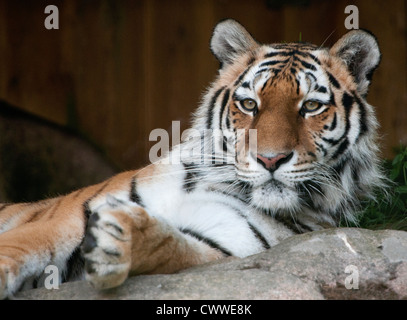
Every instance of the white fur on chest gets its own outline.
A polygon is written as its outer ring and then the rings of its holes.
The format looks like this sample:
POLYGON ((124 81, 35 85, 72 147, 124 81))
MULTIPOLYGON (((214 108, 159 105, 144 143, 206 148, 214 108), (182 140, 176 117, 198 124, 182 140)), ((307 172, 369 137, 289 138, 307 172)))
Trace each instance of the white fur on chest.
POLYGON ((282 239, 291 235, 286 228, 282 227, 271 217, 257 211, 243 202, 235 198, 216 191, 210 191, 204 182, 197 180, 194 190, 190 192, 186 192, 184 185, 185 172, 181 165, 169 167, 149 183, 139 185, 138 191, 149 214, 162 219, 177 229, 193 231, 215 242, 235 255, 241 257, 264 251, 264 246, 252 230, 253 226, 260 232, 271 246, 276 244, 282 239))

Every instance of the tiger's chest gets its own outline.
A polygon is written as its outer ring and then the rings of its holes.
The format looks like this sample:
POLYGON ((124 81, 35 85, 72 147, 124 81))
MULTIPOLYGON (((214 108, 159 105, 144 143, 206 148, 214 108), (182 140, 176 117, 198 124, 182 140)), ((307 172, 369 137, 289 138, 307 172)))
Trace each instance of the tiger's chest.
POLYGON ((276 244, 294 233, 269 216, 254 208, 234 194, 225 192, 225 187, 212 186, 204 180, 197 179, 193 181, 194 185, 192 189, 185 189, 185 173, 179 168, 172 168, 172 174, 161 175, 160 178, 147 184, 140 186, 139 191, 146 209, 150 215, 164 220, 171 225, 182 232, 190 234, 217 245, 232 255, 242 257, 260 252, 276 244))

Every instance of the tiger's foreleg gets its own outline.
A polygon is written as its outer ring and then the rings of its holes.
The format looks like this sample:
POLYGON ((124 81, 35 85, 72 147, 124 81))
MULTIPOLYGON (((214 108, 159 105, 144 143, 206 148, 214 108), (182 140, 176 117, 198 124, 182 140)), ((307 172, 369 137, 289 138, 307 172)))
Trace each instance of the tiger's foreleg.
MULTIPOLYGON (((75 248, 79 246, 83 237, 84 221, 74 214, 69 215, 62 218, 58 217, 51 219, 53 212, 53 205, 57 208, 60 201, 54 202, 50 201, 51 207, 44 206, 34 207, 33 214, 17 211, 9 215, 9 224, 13 224, 13 219, 31 220, 31 222, 22 223, 15 227, 0 234, 0 299, 12 297, 14 293, 22 289, 28 289, 43 285, 48 275, 44 271, 47 266, 54 266, 58 272, 58 277, 55 281, 61 282, 64 274, 67 272, 67 262, 75 248), (41 219, 39 211, 45 211, 41 219)), ((20 205, 13 205, 9 211, 13 211, 13 207, 17 207, 20 205)), ((3 218, 7 216, 7 212, 2 212, 3 218)), ((6 222, 3 227, 7 226, 6 222)))
POLYGON ((107 195, 106 203, 93 211, 89 220, 82 248, 85 261, 86 278, 98 289, 103 289, 115 287, 123 283, 129 275, 143 274, 172 273, 191 266, 215 260, 224 257, 222 253, 195 239, 184 234, 161 219, 152 217, 140 206, 122 202, 107 195))

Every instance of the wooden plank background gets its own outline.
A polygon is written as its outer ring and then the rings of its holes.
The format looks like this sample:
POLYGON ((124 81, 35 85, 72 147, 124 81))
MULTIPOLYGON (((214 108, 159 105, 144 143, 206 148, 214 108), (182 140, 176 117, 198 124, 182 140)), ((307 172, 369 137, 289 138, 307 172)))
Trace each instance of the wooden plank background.
POLYGON ((156 128, 170 129, 172 120, 181 120, 182 130, 188 126, 190 113, 194 110, 201 97, 202 93, 216 74, 218 63, 209 51, 209 40, 214 26, 220 19, 233 18, 239 21, 261 42, 296 41, 300 39, 317 44, 331 45, 346 32, 344 25, 346 5, 353 4, 358 7, 360 27, 372 31, 378 38, 383 55, 381 65, 375 74, 368 99, 376 108, 382 128, 384 156, 392 157, 392 149, 402 143, 407 145, 407 0, 376 1, 364 0, 355 1, 293 0, 132 0, 56 0, 51 3, 59 8, 59 30, 47 30, 44 26, 46 1, 0 0, 0 98, 13 105, 81 133, 100 147, 122 169, 134 168, 147 163, 149 149, 153 143, 148 141, 149 133, 156 128))

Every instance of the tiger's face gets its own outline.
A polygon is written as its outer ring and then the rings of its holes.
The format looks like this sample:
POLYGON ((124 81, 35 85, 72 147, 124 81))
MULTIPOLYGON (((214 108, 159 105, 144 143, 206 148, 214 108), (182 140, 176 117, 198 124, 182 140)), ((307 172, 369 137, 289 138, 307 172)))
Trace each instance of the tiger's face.
MULTIPOLYGON (((231 99, 227 106, 229 110, 228 117, 236 129, 255 129, 257 133, 257 150, 253 152, 246 152, 246 161, 236 161, 236 169, 241 180, 253 185, 253 201, 265 208, 296 208, 300 206, 306 187, 312 182, 314 188, 323 189, 317 185, 333 183, 325 178, 328 174, 325 169, 335 165, 337 159, 345 153, 348 147, 354 145, 359 136, 364 134, 361 116, 373 114, 370 107, 356 102, 356 85, 346 69, 332 70, 327 66, 340 63, 327 52, 313 46, 297 44, 277 45, 277 47, 264 46, 256 52, 254 63, 243 71, 244 75, 236 80, 237 84, 232 90, 231 99)), ((248 139, 245 146, 248 150, 248 139)), ((311 188, 310 192, 317 191, 311 188)))
MULTIPOLYGON (((342 208, 352 202, 356 192, 366 192, 374 179, 371 173, 381 176, 375 166, 377 149, 375 143, 377 123, 373 109, 365 100, 371 76, 379 61, 380 55, 376 41, 368 32, 354 31, 347 34, 330 49, 300 43, 265 45, 258 44, 243 27, 233 20, 225 20, 215 28, 211 44, 212 51, 222 64, 218 78, 207 97, 206 124, 207 129, 219 129, 232 131, 256 129, 257 134, 256 149, 251 148, 248 135, 244 135, 244 161, 235 162, 236 179, 250 186, 250 201, 254 206, 270 212, 284 211, 295 212, 304 208, 316 211, 328 208, 342 208), (370 175, 364 172, 371 169, 370 175)), ((224 142, 223 150, 229 150, 234 147, 224 142)), ((236 146, 239 138, 232 141, 236 146)))

